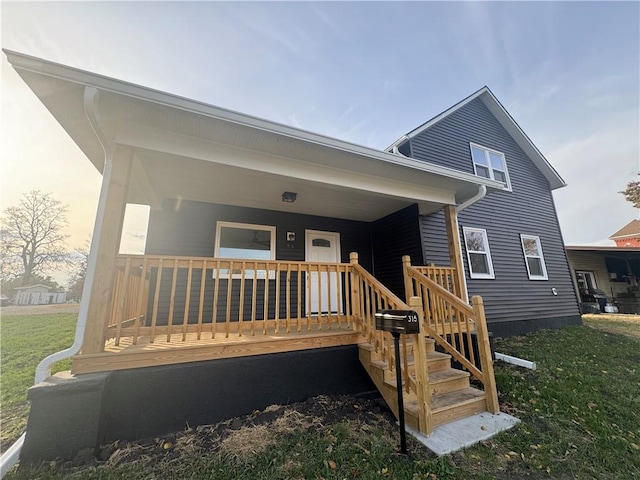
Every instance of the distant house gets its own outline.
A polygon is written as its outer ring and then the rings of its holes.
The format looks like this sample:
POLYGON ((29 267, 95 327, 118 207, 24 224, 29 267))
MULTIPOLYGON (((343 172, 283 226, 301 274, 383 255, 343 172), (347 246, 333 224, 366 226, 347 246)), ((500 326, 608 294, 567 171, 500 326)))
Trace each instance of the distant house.
POLYGON ((483 411, 499 412, 487 330, 501 336, 581 322, 551 191, 566 184, 486 86, 399 140, 385 151, 355 144, 13 52, 5 52, 13 67, 104 177, 78 324, 84 327, 80 352, 73 357, 71 375, 34 388, 23 459, 67 457, 80 449, 119 439, 137 439, 240 415, 275 403, 292 402, 323 393, 363 393, 377 388, 397 415, 391 335, 376 328, 375 315, 382 309, 404 310, 412 322, 421 316, 420 330, 402 351, 406 395, 405 412, 408 424, 426 435, 442 424, 483 411), (148 204, 150 212, 144 256, 118 254, 126 204, 148 204), (81 424, 82 436, 68 433, 81 424), (452 369, 452 358, 466 370, 452 369))
POLYGON ((612 235, 609 238, 615 242, 618 247, 640 247, 640 220, 634 219, 629 223, 612 235))
POLYGON ((64 303, 66 300, 66 292, 50 292, 51 287, 40 284, 20 287, 15 288, 16 294, 14 303, 17 305, 34 305, 55 304, 64 303))

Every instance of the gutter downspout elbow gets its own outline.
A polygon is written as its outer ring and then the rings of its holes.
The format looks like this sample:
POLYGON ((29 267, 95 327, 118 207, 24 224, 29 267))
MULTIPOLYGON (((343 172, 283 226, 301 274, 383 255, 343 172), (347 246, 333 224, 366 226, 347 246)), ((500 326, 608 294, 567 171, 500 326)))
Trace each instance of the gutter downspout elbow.
POLYGON ((392 148, 392 153, 398 155, 400 155, 407 158, 410 158, 408 157, 400 152, 399 153, 398 144, 401 142, 399 141, 409 140, 410 140, 408 136, 405 134, 404 136, 400 138, 398 142, 395 143, 392 148))
POLYGON ((455 209, 456 213, 458 213, 465 209, 484 198, 487 192, 487 189, 485 185, 480 185, 478 188, 478 192, 472 197, 461 204, 460 205, 456 205, 455 209))

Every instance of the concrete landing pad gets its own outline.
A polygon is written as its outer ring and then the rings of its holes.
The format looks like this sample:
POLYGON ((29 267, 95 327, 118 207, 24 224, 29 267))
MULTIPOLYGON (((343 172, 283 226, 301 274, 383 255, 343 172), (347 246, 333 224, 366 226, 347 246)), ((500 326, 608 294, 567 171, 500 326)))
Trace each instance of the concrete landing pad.
POLYGON ((509 429, 521 421, 516 418, 504 413, 492 414, 487 412, 484 412, 449 423, 435 428, 430 436, 425 436, 409 427, 405 430, 420 442, 439 456, 451 453, 492 437, 501 432, 509 429))

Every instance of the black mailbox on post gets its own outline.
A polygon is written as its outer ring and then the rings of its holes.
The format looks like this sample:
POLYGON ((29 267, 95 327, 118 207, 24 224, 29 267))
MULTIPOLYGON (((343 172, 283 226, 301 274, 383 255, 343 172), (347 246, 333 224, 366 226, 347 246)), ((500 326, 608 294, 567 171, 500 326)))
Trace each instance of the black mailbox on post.
POLYGON ((376 329, 399 334, 415 334, 419 333, 419 325, 418 316, 416 312, 412 310, 380 310, 375 315, 376 325, 376 329))
POLYGON ((376 325, 376 329, 392 333, 394 339, 395 355, 396 385, 398 400, 398 416, 400 429, 401 447, 400 452, 406 455, 407 451, 403 400, 399 340, 401 334, 419 334, 419 318, 417 313, 413 310, 380 310, 375 315, 376 325))

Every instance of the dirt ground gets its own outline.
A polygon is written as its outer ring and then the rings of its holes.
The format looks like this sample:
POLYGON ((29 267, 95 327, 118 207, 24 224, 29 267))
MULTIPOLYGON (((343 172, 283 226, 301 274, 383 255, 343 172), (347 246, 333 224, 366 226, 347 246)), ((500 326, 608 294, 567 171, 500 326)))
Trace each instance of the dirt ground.
POLYGON ((238 457, 257 453, 267 449, 275 440, 276 434, 290 432, 299 429, 316 430, 342 420, 363 422, 372 425, 379 425, 388 435, 390 441, 395 443, 395 419, 382 398, 357 398, 346 395, 338 396, 326 396, 322 395, 288 405, 273 405, 262 411, 256 411, 249 415, 224 421, 214 425, 201 426, 161 437, 134 442, 116 442, 103 446, 97 457, 79 454, 73 463, 78 464, 92 464, 106 462, 107 467, 154 456, 158 459, 176 458, 181 454, 197 451, 208 452, 215 450, 227 451, 238 457))
POLYGON ((42 305, 29 305, 19 306, 15 305, 2 307, 0 309, 0 316, 8 315, 33 315, 44 314, 67 313, 78 313, 80 303, 66 303, 64 304, 42 305))

